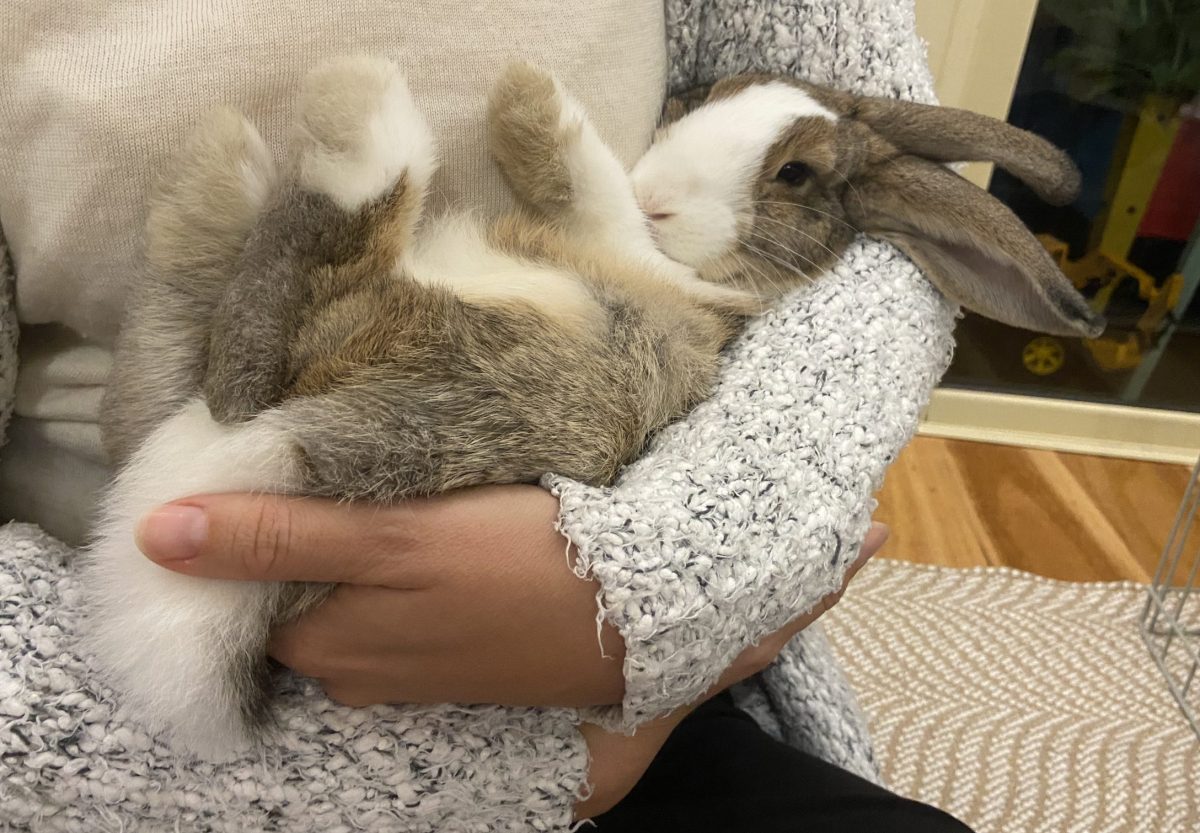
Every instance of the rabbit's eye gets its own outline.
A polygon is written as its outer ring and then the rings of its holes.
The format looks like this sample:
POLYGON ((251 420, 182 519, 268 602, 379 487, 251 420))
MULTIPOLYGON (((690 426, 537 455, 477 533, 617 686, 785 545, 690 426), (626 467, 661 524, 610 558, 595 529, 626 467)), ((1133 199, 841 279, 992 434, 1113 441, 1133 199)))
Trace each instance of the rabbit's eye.
POLYGON ((777 180, 782 182, 790 186, 797 186, 806 182, 812 177, 814 172, 811 167, 802 162, 794 161, 787 163, 781 167, 777 174, 777 180))

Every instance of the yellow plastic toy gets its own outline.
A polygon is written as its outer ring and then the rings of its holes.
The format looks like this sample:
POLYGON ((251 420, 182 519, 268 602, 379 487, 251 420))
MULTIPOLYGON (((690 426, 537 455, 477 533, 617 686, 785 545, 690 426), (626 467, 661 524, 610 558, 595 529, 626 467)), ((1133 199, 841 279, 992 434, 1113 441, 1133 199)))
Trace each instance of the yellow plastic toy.
MULTIPOLYGON (((1114 372, 1137 367, 1167 315, 1179 301, 1184 282, 1183 273, 1172 274, 1159 286, 1153 277, 1127 259, 1179 128, 1178 103, 1150 95, 1136 118, 1130 120, 1119 141, 1106 190, 1106 210, 1095 223, 1088 253, 1076 260, 1070 260, 1067 244, 1049 234, 1038 237, 1070 280, 1079 290, 1096 283, 1100 285, 1091 302, 1095 310, 1105 312, 1118 285, 1128 280, 1136 281, 1139 297, 1148 307, 1131 332, 1103 335, 1083 342, 1101 368, 1114 372)), ((1022 355, 1026 368, 1038 375, 1048 375, 1060 369, 1065 356, 1061 342, 1058 346, 1059 361, 1055 367, 1046 338, 1040 337, 1028 343, 1022 355)))

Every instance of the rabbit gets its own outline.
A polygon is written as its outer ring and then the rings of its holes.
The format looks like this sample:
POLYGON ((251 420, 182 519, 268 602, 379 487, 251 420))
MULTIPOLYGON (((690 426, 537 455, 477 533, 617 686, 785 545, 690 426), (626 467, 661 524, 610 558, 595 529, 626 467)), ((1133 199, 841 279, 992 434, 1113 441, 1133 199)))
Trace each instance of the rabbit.
POLYGON ((132 537, 139 517, 159 503, 197 493, 248 490, 388 503, 472 484, 534 482, 550 470, 593 484, 609 484, 656 432, 710 393, 724 349, 768 303, 831 265, 860 228, 901 244, 951 297, 994 317, 1057 332, 1092 333, 1099 322, 1065 279, 1032 253, 1033 237, 993 199, 928 159, 997 157, 1058 200, 1070 194, 1073 170, 1061 153, 1025 135, 970 116, 860 98, 783 79, 749 76, 715 85, 664 128, 631 174, 623 169, 571 95, 545 71, 520 62, 505 69, 488 99, 488 145, 517 202, 514 211, 490 222, 464 214, 422 218, 425 194, 437 164, 435 142, 394 62, 360 55, 325 62, 303 81, 288 159, 278 171, 253 126, 231 109, 202 120, 152 197, 145 230, 146 269, 133 293, 102 412, 104 441, 118 473, 108 492, 86 565, 87 649, 124 704, 180 751, 217 761, 243 751, 272 731, 265 645, 271 628, 322 601, 329 586, 204 581, 164 570, 141 556, 132 537), (1004 273, 993 289, 973 263, 1004 273), (954 211, 968 216, 948 230, 954 211))
POLYGON ((971 111, 852 94, 790 78, 746 73, 692 90, 668 102, 665 124, 631 173, 635 192, 664 254, 694 268, 704 280, 775 296, 831 266, 860 232, 891 242, 911 258, 942 293, 962 306, 1004 323, 1057 335, 1095 337, 1106 324, 1067 280, 1041 244, 1003 203, 939 163, 989 160, 1010 171, 1052 205, 1070 204, 1080 188, 1080 172, 1066 154, 1037 135, 971 111))

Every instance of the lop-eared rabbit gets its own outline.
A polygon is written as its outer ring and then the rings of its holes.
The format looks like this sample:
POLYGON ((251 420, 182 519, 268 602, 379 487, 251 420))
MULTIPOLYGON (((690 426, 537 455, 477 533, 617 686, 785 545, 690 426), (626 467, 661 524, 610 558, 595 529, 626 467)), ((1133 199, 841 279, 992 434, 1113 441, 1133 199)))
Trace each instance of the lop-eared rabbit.
POLYGON ((105 678, 150 730, 166 730, 176 749, 219 760, 247 747, 271 727, 266 641, 271 628, 325 598, 328 586, 202 580, 157 567, 139 552, 133 537, 139 517, 164 501, 200 493, 254 491, 387 503, 474 484, 532 482, 551 471, 595 484, 609 483, 655 432, 709 394, 722 350, 762 306, 832 264, 859 231, 897 242, 955 301, 1002 321, 1061 334, 1095 334, 1100 322, 1007 208, 937 163, 981 158, 1002 164, 1055 202, 1071 198, 1078 176, 1067 158, 1045 142, 1001 123, 959 111, 859 97, 784 79, 746 75, 713 86, 665 128, 631 175, 622 168, 575 101, 549 74, 523 63, 508 67, 493 89, 488 113, 490 149, 516 196, 517 210, 492 221, 461 214, 421 219, 427 188, 438 162, 434 139, 393 62, 356 56, 322 64, 303 82, 288 159, 278 172, 255 128, 232 109, 216 110, 201 121, 154 192, 145 231, 145 271, 134 288, 102 417, 106 447, 118 469, 86 567, 89 648, 105 678))

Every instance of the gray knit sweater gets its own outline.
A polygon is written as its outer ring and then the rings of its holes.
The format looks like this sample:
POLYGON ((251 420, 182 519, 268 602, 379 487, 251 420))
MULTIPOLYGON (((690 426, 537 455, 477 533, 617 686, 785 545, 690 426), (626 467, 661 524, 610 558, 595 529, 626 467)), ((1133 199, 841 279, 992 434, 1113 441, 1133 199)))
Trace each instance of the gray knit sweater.
MULTIPOLYGON (((722 380, 713 398, 659 436, 650 451, 607 490, 550 476, 546 479, 562 502, 561 529, 581 551, 579 570, 600 580, 602 613, 617 625, 628 645, 624 707, 585 716, 627 728, 695 697, 715 679, 743 647, 781 626, 837 586, 862 540, 884 469, 911 436, 921 409, 949 360, 954 311, 895 249, 863 239, 833 271, 753 324, 727 356, 722 380)), ((0 830, 99 831, 500 831, 568 829, 573 801, 585 787, 586 755, 573 710, 436 707, 349 709, 333 705, 309 680, 288 679, 279 703, 284 735, 268 752, 223 766, 181 764, 121 712, 75 652, 77 587, 69 550, 28 526, 9 525, 0 539, 0 830)), ((674 89, 750 68, 787 72, 867 92, 930 100, 932 96, 921 44, 914 33, 912 0, 667 0, 674 89)), ((738 690, 739 699, 770 731, 790 742, 871 777, 874 770, 864 725, 819 629, 814 626, 790 644, 774 667, 738 690)))

